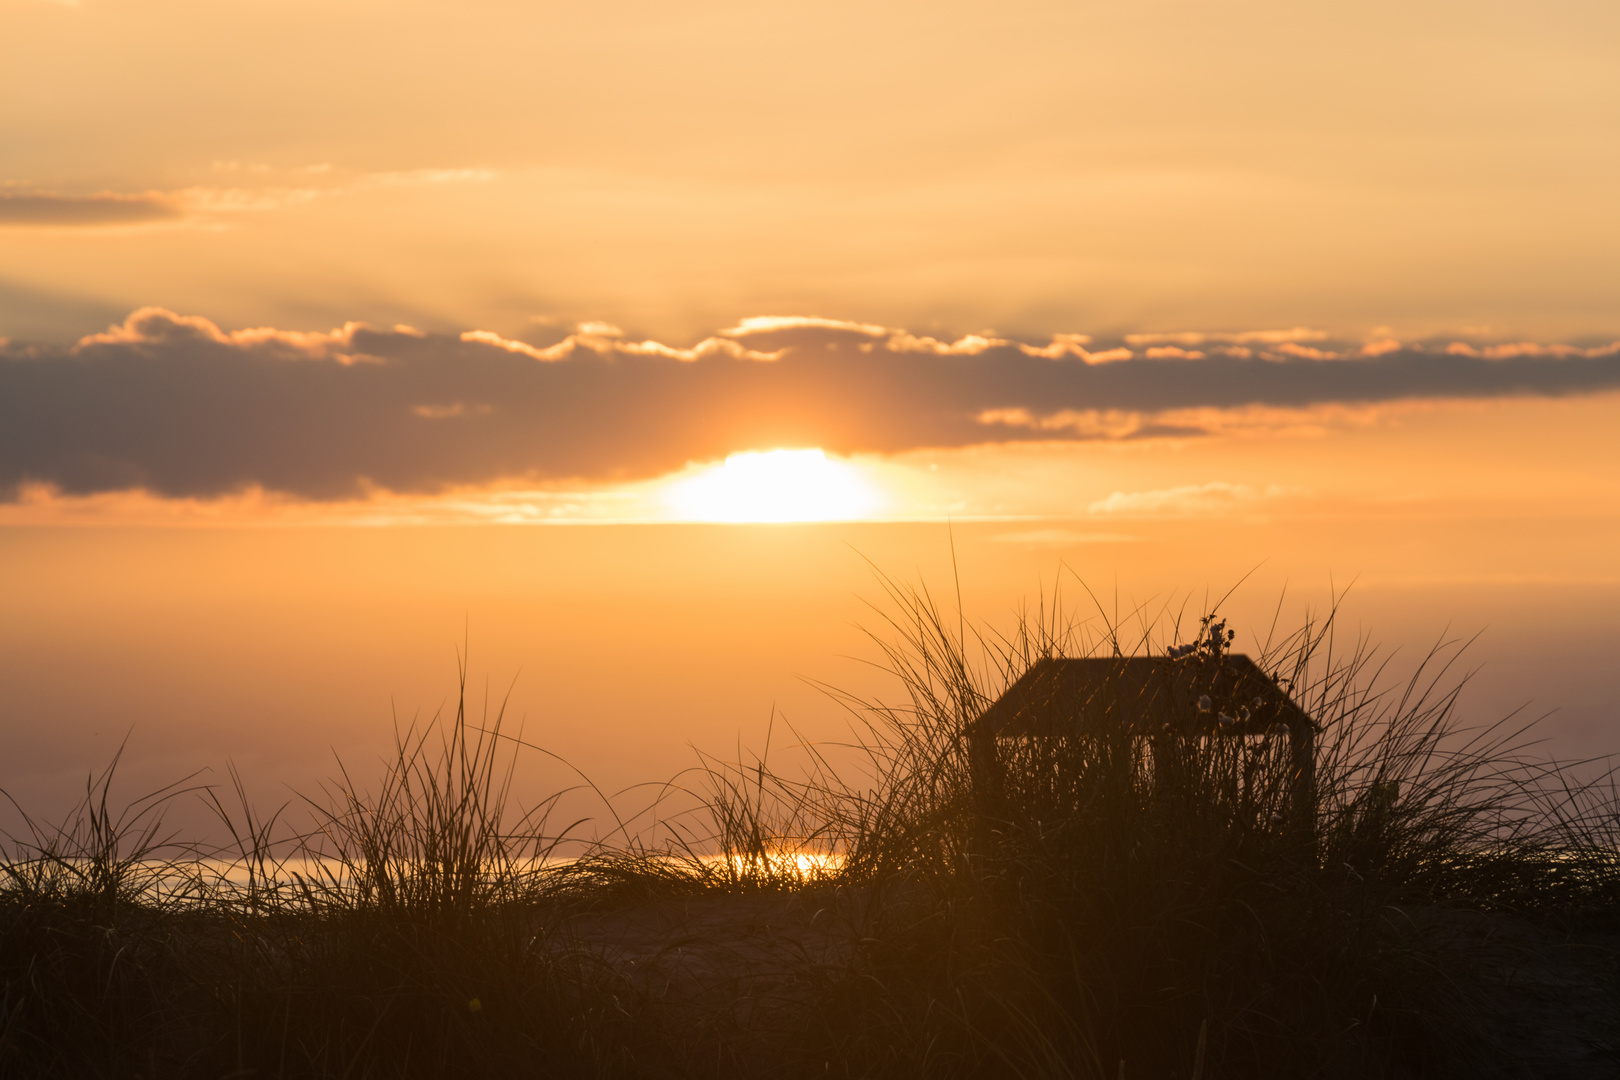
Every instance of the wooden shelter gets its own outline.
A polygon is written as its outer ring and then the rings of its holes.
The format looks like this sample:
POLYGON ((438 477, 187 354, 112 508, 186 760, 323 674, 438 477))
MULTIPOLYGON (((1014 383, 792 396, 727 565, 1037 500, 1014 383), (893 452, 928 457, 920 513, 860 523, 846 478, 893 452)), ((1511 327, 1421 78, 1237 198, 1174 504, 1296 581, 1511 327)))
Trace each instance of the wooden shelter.
POLYGON ((966 728, 975 789, 992 798, 997 786, 998 741, 1121 734, 1155 741, 1180 736, 1220 738, 1287 738, 1292 766, 1287 809, 1291 828, 1314 839, 1315 775, 1315 726, 1308 715, 1248 656, 1208 652, 1174 657, 1047 658, 1038 661, 966 728))

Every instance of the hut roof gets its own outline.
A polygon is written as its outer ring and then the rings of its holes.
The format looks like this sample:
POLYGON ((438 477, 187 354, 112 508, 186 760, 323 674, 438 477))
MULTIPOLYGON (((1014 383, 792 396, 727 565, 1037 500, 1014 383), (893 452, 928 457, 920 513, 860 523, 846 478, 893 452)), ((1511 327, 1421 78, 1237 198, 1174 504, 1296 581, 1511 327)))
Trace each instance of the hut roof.
POLYGON ((969 726, 970 734, 1010 737, 1050 736, 1123 729, 1144 735, 1169 727, 1185 729, 1207 728, 1229 734, 1262 734, 1274 724, 1311 725, 1306 713, 1247 655, 1227 655, 1216 658, 1193 656, 1176 659, 1152 657, 1045 658, 1037 662, 969 726), (1210 699, 1208 711, 1199 710, 1199 701, 1206 694, 1210 699), (1222 713, 1229 717, 1228 724, 1219 722, 1222 713))

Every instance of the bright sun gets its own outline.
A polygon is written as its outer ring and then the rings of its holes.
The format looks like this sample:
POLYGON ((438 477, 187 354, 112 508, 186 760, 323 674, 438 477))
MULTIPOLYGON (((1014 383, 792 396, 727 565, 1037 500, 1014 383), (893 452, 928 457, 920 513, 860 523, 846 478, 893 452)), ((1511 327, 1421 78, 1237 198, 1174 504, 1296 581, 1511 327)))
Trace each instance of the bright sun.
POLYGON ((688 520, 724 522, 781 522, 847 520, 869 515, 881 505, 881 495, 851 465, 827 459, 821 449, 781 450, 732 454, 721 466, 712 467, 671 486, 667 500, 680 518, 688 520))

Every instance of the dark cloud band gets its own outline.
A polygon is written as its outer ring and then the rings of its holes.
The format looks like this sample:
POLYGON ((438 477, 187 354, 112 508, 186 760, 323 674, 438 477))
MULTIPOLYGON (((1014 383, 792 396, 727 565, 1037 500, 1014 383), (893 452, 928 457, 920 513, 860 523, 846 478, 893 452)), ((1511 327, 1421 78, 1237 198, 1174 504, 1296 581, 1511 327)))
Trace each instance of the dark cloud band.
POLYGON ((1247 350, 1159 358, 977 339, 949 345, 871 327, 780 320, 764 330, 734 330, 687 351, 585 333, 543 350, 482 333, 451 337, 352 326, 328 335, 250 330, 227 335, 206 322, 147 308, 111 331, 65 348, 0 344, 0 491, 14 497, 22 485, 41 482, 75 495, 140 487, 168 496, 211 496, 255 486, 313 499, 351 497, 372 486, 412 493, 516 478, 609 480, 648 477, 747 448, 818 446, 834 452, 882 452, 1034 439, 1111 438, 1200 431, 1153 420, 1183 410, 1392 402, 1403 399, 1578 394, 1620 387, 1620 353, 1520 346, 1494 356, 1392 346, 1378 355, 1327 360, 1247 350), (1139 413, 1145 421, 1122 429, 1046 422, 1065 413, 1139 413))
POLYGON ((180 216, 179 209, 158 195, 132 195, 104 194, 85 196, 68 196, 46 193, 0 192, 0 226, 70 226, 86 227, 133 224, 172 219, 180 216))

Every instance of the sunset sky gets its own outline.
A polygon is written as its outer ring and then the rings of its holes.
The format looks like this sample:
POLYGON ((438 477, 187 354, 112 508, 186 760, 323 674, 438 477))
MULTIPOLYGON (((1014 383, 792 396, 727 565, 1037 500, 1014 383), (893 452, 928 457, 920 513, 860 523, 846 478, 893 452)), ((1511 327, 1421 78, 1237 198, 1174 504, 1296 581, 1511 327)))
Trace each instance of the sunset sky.
POLYGON ((840 731, 838 713, 803 678, 881 693, 860 627, 877 628, 871 567, 951 595, 959 575, 969 616, 1004 627, 1021 601, 1060 586, 1070 604, 1197 604, 1254 571, 1232 602, 1239 627, 1295 618, 1351 581, 1346 624, 1406 657, 1445 637, 1472 637, 1470 716, 1547 713, 1547 752, 1590 757, 1620 745, 1620 259, 1620 6, 1596 0, 1365 3, 1193 2, 540 3, 322 0, 0 0, 0 787, 47 803, 130 736, 131 786, 234 760, 267 789, 328 775, 332 750, 363 758, 387 743, 391 711, 431 713, 452 687, 460 642, 537 738, 612 786, 667 777, 698 747, 726 753, 760 738, 775 708, 817 739, 840 731))

